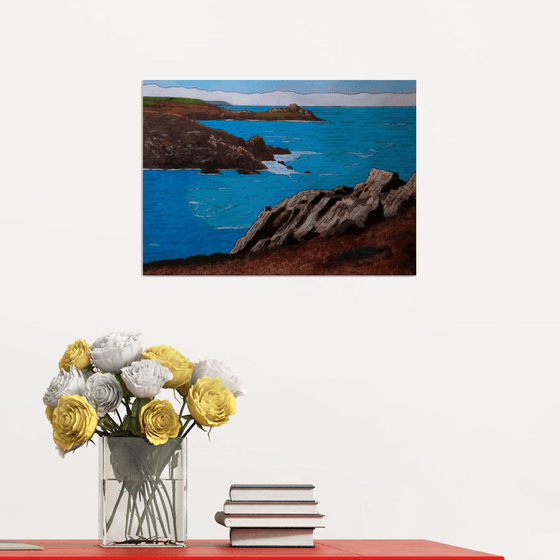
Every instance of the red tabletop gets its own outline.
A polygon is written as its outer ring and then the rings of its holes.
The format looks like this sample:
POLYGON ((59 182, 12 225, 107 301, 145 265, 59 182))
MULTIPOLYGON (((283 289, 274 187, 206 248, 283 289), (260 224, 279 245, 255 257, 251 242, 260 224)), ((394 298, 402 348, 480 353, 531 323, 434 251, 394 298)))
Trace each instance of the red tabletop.
POLYGON ((426 540, 315 540, 315 548, 232 548, 228 541, 211 541, 189 540, 187 548, 103 548, 94 540, 19 540, 17 541, 43 546, 45 550, 17 551, 0 551, 0 558, 9 558, 21 560, 36 559, 46 560, 63 559, 105 558, 122 559, 133 557, 141 557, 145 559, 156 559, 180 557, 188 557, 192 560, 223 560, 227 558, 273 558, 277 560, 304 560, 320 558, 339 560, 346 558, 365 558, 379 560, 407 560, 421 558, 427 560, 479 560, 483 558, 490 560, 504 560, 504 557, 470 550, 426 540))

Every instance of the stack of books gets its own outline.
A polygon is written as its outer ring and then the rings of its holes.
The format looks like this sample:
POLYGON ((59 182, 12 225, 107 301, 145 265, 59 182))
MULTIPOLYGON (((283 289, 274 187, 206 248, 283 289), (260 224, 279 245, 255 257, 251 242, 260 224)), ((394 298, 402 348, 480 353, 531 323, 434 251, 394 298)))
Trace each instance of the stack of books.
POLYGON ((315 528, 323 528, 323 516, 317 512, 317 503, 313 498, 314 485, 247 485, 237 484, 230 487, 230 499, 225 502, 223 511, 216 513, 215 520, 226 527, 230 528, 230 542, 233 547, 314 547, 313 532, 315 528))

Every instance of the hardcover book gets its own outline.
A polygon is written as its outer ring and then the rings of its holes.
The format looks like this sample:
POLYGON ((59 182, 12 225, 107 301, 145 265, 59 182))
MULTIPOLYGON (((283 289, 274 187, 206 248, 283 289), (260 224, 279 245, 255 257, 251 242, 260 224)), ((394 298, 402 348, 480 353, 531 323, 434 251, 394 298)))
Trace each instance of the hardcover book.
POLYGON ((42 546, 33 545, 19 542, 11 541, 0 541, 0 550, 43 550, 42 546))
POLYGON ((320 514, 302 515, 230 515, 220 511, 215 514, 215 519, 218 523, 231 528, 235 527, 256 528, 264 527, 273 528, 298 528, 302 527, 309 528, 324 528, 322 519, 325 516, 320 514))
POLYGON ((318 514, 317 508, 318 502, 312 501, 257 501, 235 501, 227 500, 224 504, 224 513, 229 514, 254 514, 258 515, 265 514, 318 514))
POLYGON ((269 528, 265 529, 243 528, 232 528, 230 531, 230 540, 232 547, 314 547, 313 532, 313 528, 269 528))
POLYGON ((264 484, 235 484, 230 487, 230 500, 236 501, 314 501, 313 494, 314 486, 309 484, 300 485, 264 484))

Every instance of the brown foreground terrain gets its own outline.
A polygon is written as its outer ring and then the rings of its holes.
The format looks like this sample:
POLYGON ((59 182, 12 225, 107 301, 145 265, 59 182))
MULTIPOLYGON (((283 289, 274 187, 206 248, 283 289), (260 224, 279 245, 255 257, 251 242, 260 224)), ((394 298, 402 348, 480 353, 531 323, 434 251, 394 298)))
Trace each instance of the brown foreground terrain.
POLYGON ((403 209, 394 217, 376 225, 372 225, 356 234, 348 233, 337 237, 317 238, 291 245, 254 253, 236 255, 218 254, 144 264, 144 275, 412 275, 416 274, 416 207, 415 198, 409 202, 407 209, 403 209))

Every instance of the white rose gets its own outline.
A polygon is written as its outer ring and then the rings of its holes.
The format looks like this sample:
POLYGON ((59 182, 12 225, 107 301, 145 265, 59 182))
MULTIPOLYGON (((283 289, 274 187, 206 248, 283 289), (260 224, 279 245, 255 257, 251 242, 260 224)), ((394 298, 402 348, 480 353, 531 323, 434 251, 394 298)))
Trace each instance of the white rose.
POLYGON ((98 417, 102 417, 109 412, 112 412, 117 409, 123 397, 123 392, 120 384, 114 375, 110 373, 95 373, 86 382, 83 395, 88 401, 97 411, 98 417))
POLYGON ((90 347, 91 360, 95 366, 104 372, 119 373, 123 367, 130 365, 132 362, 140 360, 142 351, 142 347, 138 339, 141 334, 129 334, 117 332, 113 333, 109 333, 104 336, 97 339, 90 347))
POLYGON ((158 360, 144 360, 134 362, 128 367, 122 368, 122 378, 127 388, 135 397, 144 398, 150 398, 156 396, 161 390, 164 384, 173 378, 172 372, 166 367, 161 365, 158 360))
POLYGON ((202 359, 199 363, 195 365, 191 379, 191 385, 193 385, 200 379, 205 376, 212 377, 218 377, 222 379, 223 386, 229 389, 235 397, 243 396, 247 392, 243 389, 239 380, 227 365, 220 361, 211 359, 202 359))
POLYGON ((71 366, 69 371, 65 370, 60 370, 59 374, 53 378, 44 395, 43 402, 46 406, 56 407, 60 398, 65 394, 74 395, 83 395, 83 393, 88 375, 82 370, 78 370, 75 366, 71 366))

